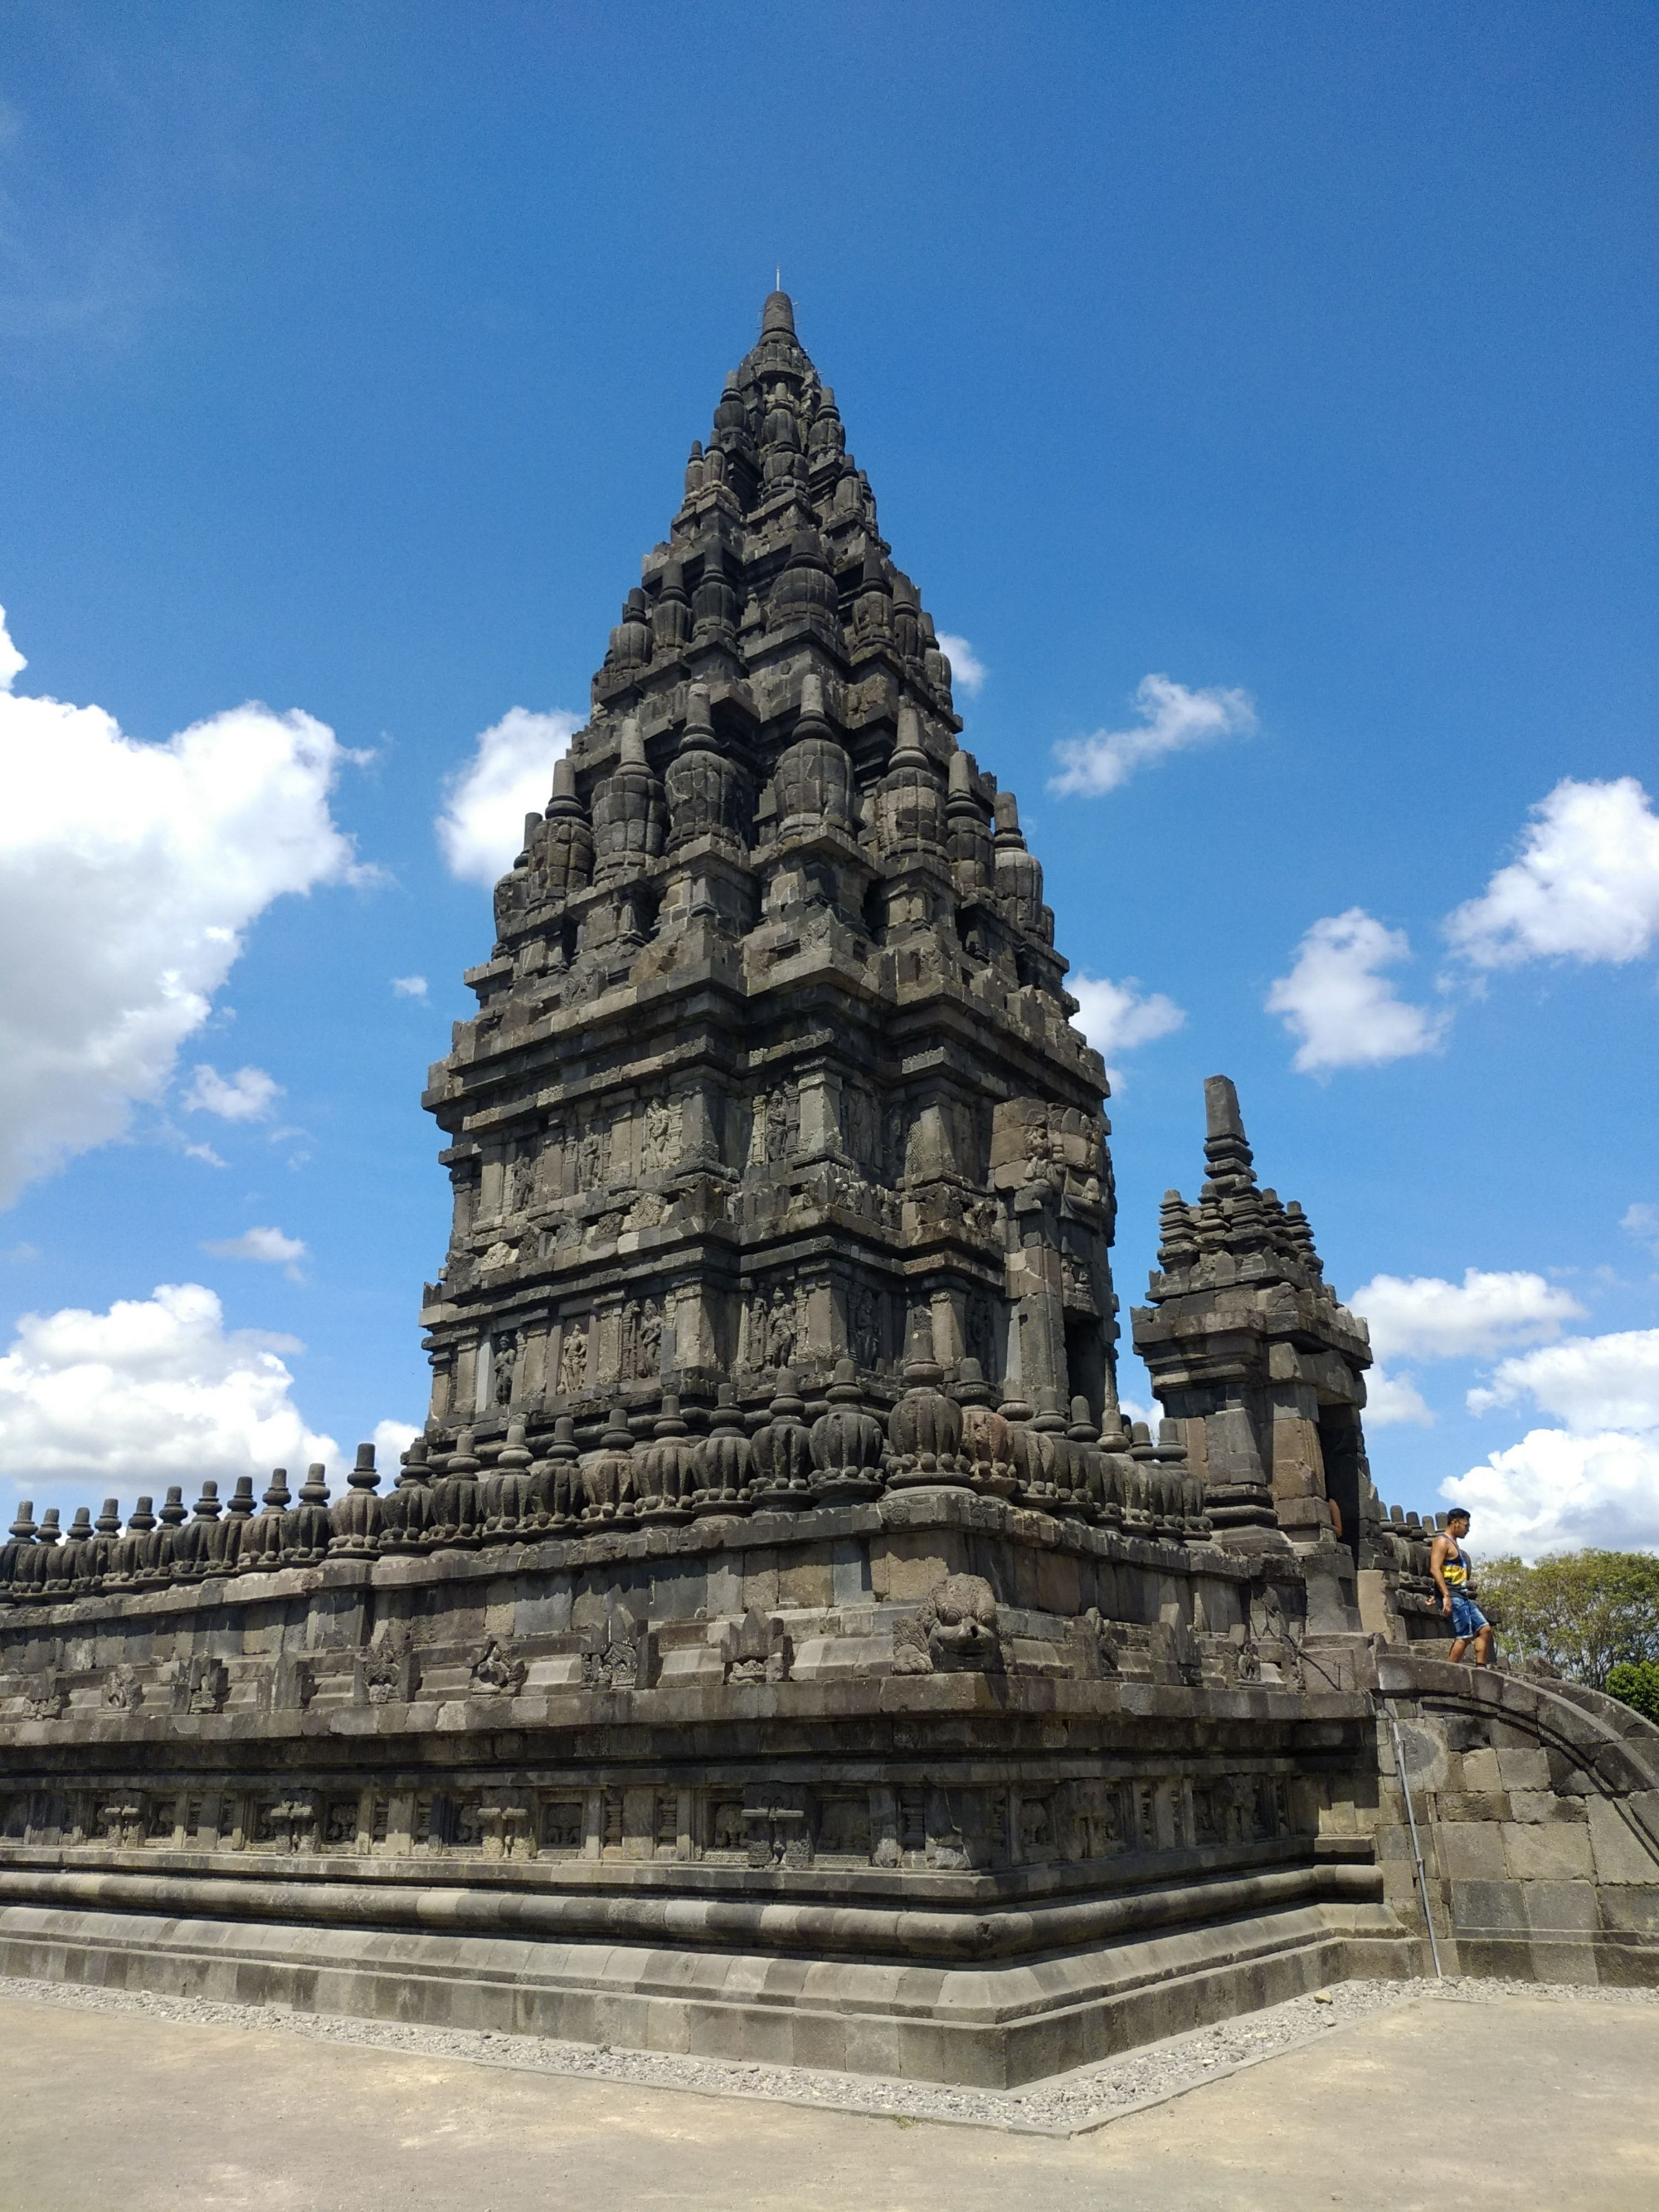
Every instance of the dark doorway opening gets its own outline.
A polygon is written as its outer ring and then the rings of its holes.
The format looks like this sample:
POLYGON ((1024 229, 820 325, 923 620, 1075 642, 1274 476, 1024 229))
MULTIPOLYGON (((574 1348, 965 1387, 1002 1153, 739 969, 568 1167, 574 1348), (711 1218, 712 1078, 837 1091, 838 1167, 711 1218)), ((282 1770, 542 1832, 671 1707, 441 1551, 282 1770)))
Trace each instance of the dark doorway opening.
POLYGON ((1326 1494, 1339 1508, 1342 1526, 1342 1539, 1358 1564, 1360 1512, 1361 1429, 1358 1410, 1349 1406, 1321 1407, 1318 1421, 1318 1433, 1324 1464, 1326 1494))

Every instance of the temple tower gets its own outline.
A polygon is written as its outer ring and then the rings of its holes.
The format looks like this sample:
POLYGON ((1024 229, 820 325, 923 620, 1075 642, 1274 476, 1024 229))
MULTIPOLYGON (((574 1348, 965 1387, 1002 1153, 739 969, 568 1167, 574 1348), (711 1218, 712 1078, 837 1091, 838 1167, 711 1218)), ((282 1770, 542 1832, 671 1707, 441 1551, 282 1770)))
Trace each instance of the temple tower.
POLYGON ((1207 1176, 1196 1206, 1168 1191, 1161 1210, 1158 1268, 1150 1278, 1151 1306, 1133 1310, 1133 1340, 1166 1416, 1177 1421, 1220 1544, 1244 1552, 1294 1549, 1303 1554, 1315 1626, 1353 1627, 1354 1577, 1364 1526, 1375 1509, 1360 1417, 1370 1352, 1364 1325, 1339 1303, 1327 1281, 1303 1207, 1258 1185, 1233 1082, 1218 1075, 1206 1081, 1207 1176), (1329 1510, 1336 1501, 1344 1535, 1339 1545, 1329 1510))
POLYGON ((1094 1422, 1115 1427, 1113 1202, 1102 1062, 1074 1028, 1039 864, 1025 845, 1016 801, 958 745, 949 664, 914 584, 891 559, 868 483, 848 452, 836 402, 797 340, 789 298, 766 301, 759 342, 726 383, 708 443, 692 446, 681 506, 624 602, 580 732, 495 899, 495 946, 469 977, 480 1006, 433 1073, 425 1102, 447 1134, 455 1210, 447 1259, 422 1312, 434 1373, 429 1431, 437 1442, 521 1417, 535 1430, 568 1413, 582 1433, 619 1402, 640 1422, 672 1383, 694 1424, 725 1382, 744 1407, 764 1405, 787 1369, 811 1399, 848 1358, 873 1401, 891 1400, 908 1353, 954 1370, 968 1358, 1007 1397, 1036 1407, 1085 1397, 1094 1422))

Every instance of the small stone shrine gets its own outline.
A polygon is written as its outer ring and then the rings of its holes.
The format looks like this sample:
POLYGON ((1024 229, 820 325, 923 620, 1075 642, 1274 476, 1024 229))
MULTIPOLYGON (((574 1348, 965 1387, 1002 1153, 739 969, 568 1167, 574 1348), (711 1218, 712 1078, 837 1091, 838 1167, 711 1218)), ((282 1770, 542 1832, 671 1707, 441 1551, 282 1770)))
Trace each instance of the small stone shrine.
POLYGON ((1231 1082, 1207 1085, 1206 1177, 1196 1202, 1166 1197, 1158 1271, 1133 1328, 1164 1413, 1157 1440, 1119 1410, 1105 1071, 1083 1038, 1016 801, 958 744, 949 665, 779 292, 688 465, 681 507, 623 605, 580 732, 495 898, 495 944, 425 1101, 446 1135, 453 1233, 422 1314, 434 1376, 429 1419, 388 1487, 367 1445, 337 1492, 324 1468, 73 1517, 23 1508, 0 1555, 0 1971, 987 2085, 1019 2082, 1344 1976, 1420 1974, 1438 1954, 1462 1971, 1659 1979, 1659 1733, 1589 1691, 1444 1664, 1423 1523, 1380 1505, 1364 1449, 1365 1329, 1334 1297, 1302 1211, 1259 1185, 1231 1082))

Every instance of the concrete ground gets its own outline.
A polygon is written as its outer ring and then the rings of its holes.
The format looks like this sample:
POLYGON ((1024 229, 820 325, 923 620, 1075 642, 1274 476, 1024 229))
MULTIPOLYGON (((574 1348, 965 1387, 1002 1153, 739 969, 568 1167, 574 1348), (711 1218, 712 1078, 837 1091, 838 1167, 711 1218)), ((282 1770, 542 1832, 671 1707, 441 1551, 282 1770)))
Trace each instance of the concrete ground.
POLYGON ((537 2212, 568 2204, 724 2212, 1302 2212, 1313 2206, 1379 2212, 1469 2205, 1649 2212, 1659 2203, 1659 2006, 1596 1999, 1415 1997, 1169 2102, 1068 2140, 805 2110, 793 2106, 538 2075, 221 2024, 197 2024, 33 2002, 0 1991, 0 2205, 5 2212, 90 2212, 91 2207, 222 2212, 537 2212))

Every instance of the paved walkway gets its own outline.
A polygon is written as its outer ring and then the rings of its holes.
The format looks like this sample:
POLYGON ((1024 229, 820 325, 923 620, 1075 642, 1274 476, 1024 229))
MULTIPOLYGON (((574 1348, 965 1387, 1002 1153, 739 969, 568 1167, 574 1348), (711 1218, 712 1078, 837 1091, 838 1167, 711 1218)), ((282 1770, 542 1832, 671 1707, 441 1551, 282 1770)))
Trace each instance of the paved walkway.
POLYGON ((750 2212, 1131 2212, 1443 2211, 1447 2204, 1649 2212, 1659 2203, 1659 2006, 1607 2000, 1414 1998, 1167 2103, 1068 2141, 804 2110, 790 2106, 531 2074, 251 2029, 32 2002, 0 1990, 0 2045, 7 2054, 0 2113, 0 2207, 6 2212, 83 2212, 106 2203, 138 2212, 541 2212, 563 2205, 750 2212))

